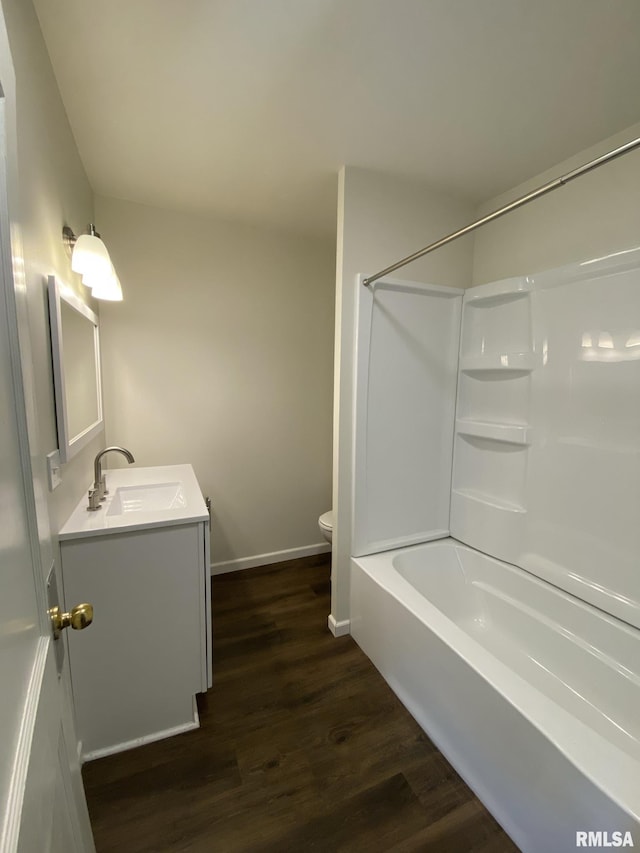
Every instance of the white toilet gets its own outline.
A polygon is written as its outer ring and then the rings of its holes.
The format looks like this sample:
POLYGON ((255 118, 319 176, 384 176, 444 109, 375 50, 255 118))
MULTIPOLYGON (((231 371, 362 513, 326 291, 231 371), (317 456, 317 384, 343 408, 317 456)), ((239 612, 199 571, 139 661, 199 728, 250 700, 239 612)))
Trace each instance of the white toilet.
POLYGON ((328 542, 332 543, 333 521, 333 512, 330 510, 321 515, 318 520, 320 530, 323 536, 328 542))

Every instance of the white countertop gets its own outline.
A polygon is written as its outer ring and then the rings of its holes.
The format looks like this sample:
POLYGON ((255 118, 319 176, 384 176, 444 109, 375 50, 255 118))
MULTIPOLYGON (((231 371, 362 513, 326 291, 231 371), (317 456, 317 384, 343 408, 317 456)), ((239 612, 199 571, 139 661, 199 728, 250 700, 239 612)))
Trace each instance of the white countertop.
POLYGON ((104 471, 109 493, 98 511, 87 511, 88 501, 88 488, 83 497, 59 533, 60 540, 106 535, 116 532, 134 531, 161 526, 184 524, 191 522, 208 521, 209 515, 203 496, 191 464, 139 468, 132 466, 104 471), (110 509, 118 488, 158 486, 163 484, 180 485, 180 498, 169 508, 129 511, 113 514, 110 509))

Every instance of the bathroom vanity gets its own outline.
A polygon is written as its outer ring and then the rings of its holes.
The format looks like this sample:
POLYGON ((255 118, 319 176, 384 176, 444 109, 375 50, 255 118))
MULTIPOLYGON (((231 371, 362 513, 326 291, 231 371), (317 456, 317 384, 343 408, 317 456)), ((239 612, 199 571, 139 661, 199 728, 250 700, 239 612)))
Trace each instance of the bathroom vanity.
POLYGON ((85 761, 199 727, 195 696, 212 685, 211 606, 209 567, 209 514, 191 465, 148 467, 106 471, 108 494, 99 511, 87 512, 87 498, 83 498, 59 533, 65 605, 90 602, 95 612, 93 624, 79 636, 73 631, 67 640, 78 735, 85 761))

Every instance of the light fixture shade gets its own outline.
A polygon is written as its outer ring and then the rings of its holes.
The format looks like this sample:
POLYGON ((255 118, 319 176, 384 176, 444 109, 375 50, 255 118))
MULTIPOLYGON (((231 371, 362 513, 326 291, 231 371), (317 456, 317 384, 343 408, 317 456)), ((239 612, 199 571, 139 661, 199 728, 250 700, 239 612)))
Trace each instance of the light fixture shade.
POLYGON ((78 237, 73 247, 71 267, 74 272, 89 276, 92 278, 106 277, 111 274, 112 265, 106 246, 100 238, 91 234, 83 234, 78 237))
MULTIPOLYGON (((92 285, 92 296, 97 299, 112 301, 123 301, 123 294, 121 284, 113 266, 111 266, 109 275, 101 278, 92 285)), ((83 277, 83 283, 87 284, 84 275, 83 277)))
POLYGON ((81 280, 84 285, 92 289, 111 277, 113 267, 110 267, 108 274, 92 272, 90 272, 83 274, 81 280))

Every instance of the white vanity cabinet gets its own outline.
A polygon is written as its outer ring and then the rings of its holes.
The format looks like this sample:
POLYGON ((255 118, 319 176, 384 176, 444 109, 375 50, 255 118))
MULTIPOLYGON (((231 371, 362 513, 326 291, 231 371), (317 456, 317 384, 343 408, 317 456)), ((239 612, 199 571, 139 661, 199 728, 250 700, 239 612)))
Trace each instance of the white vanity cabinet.
POLYGON ((86 601, 94 606, 94 622, 85 632, 68 632, 70 666, 77 727, 84 759, 90 759, 198 727, 195 693, 204 692, 211 683, 211 618, 208 513, 190 466, 168 466, 159 468, 123 469, 107 472, 109 498, 97 513, 89 513, 83 500, 60 533, 60 540, 65 606, 86 601))

